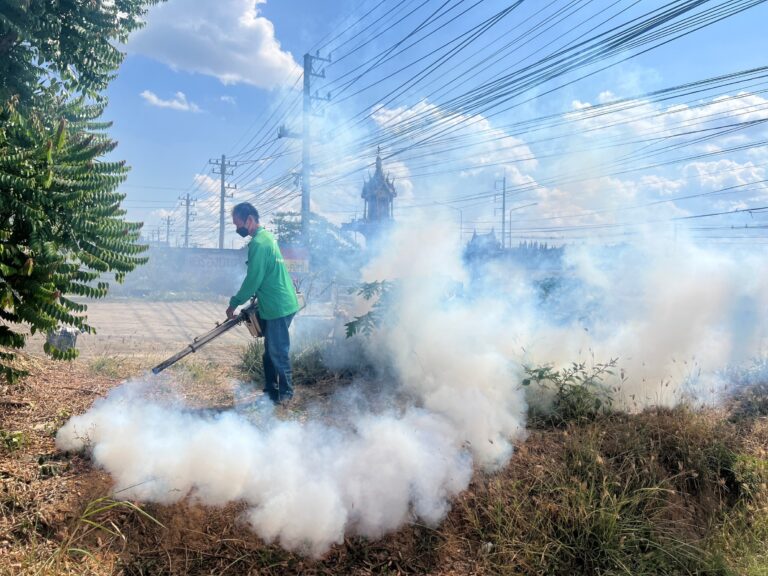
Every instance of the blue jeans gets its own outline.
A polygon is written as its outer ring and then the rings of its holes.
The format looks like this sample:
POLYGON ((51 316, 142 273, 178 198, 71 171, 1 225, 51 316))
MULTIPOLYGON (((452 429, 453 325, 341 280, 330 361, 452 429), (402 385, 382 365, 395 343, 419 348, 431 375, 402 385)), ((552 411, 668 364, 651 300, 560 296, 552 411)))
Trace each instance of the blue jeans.
POLYGON ((264 373, 265 377, 264 391, 274 403, 278 404, 293 397, 292 374, 289 355, 290 351, 289 327, 295 314, 271 320, 258 319, 265 341, 265 350, 263 358, 264 373))

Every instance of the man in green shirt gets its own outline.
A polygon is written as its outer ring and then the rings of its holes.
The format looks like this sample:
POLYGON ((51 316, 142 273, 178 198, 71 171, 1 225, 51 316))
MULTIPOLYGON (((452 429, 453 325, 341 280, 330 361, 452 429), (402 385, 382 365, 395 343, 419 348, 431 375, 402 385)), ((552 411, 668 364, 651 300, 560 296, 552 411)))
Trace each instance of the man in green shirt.
POLYGON ((299 305, 295 289, 274 236, 259 225, 259 213, 251 203, 240 203, 232 209, 232 218, 237 232, 241 237, 252 236, 248 248, 247 274, 238 292, 230 300, 226 313, 228 318, 234 317, 236 308, 245 303, 253 296, 257 296, 259 322, 265 341, 265 352, 263 357, 265 381, 264 391, 275 404, 287 403, 293 397, 292 374, 289 357, 290 349, 289 327, 299 305))

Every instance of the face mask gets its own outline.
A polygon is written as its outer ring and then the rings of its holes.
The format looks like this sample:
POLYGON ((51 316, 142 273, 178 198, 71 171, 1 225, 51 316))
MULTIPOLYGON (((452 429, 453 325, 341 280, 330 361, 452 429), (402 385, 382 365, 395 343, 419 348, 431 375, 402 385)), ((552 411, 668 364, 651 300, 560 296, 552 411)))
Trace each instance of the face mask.
POLYGON ((244 227, 238 227, 236 230, 237 234, 238 234, 242 237, 247 237, 249 233, 248 228, 244 227))

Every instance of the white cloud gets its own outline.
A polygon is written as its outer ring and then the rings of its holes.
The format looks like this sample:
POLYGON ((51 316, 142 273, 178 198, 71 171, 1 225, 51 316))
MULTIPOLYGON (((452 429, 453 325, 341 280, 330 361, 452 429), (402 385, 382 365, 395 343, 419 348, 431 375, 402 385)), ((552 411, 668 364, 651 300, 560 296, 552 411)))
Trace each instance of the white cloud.
POLYGON ((150 216, 159 219, 165 219, 169 217, 175 217, 175 212, 170 210, 164 209, 158 209, 150 212, 150 216))
MULTIPOLYGON (((683 170, 687 177, 694 179, 703 189, 714 190, 720 189, 730 186, 743 186, 766 179, 766 167, 757 166, 751 161, 741 163, 731 159, 725 158, 716 161, 706 162, 693 162, 686 165, 683 170)), ((764 183, 756 186, 764 188, 764 183)))
MULTIPOLYGON (((661 137, 672 136, 689 131, 697 131, 735 123, 758 122, 768 120, 768 100, 759 95, 745 92, 740 92, 733 95, 720 96, 708 101, 702 101, 693 106, 685 104, 676 104, 665 108, 658 104, 641 100, 624 102, 605 109, 606 114, 589 117, 591 103, 576 100, 572 102, 573 113, 567 116, 584 130, 586 136, 596 139, 603 139, 609 136, 628 135, 661 137)), ((606 96, 611 92, 602 92, 597 101, 603 105, 611 99, 606 96)), ((722 145, 733 144, 733 137, 721 137, 717 140, 722 145)), ((709 144, 702 149, 717 148, 709 144)), ((760 130, 761 126, 757 124, 753 129, 760 130)))
MULTIPOLYGON (((404 220, 426 215, 452 222, 462 218, 466 241, 473 228, 483 231, 501 230, 501 203, 495 183, 506 175, 508 205, 517 235, 572 236, 596 234, 623 234, 637 229, 638 224, 715 211, 721 202, 728 208, 765 196, 766 189, 756 185, 719 194, 707 194, 725 186, 749 183, 766 177, 762 164, 768 156, 765 150, 739 151, 714 157, 713 162, 666 162, 705 152, 716 152, 764 138, 765 125, 758 124, 710 139, 700 139, 697 130, 768 119, 768 101, 757 95, 741 93, 729 99, 710 99, 695 105, 669 105, 643 101, 634 109, 621 108, 591 119, 575 111, 567 130, 541 130, 529 140, 523 140, 488 118, 454 115, 432 103, 423 101, 411 106, 372 109, 370 116, 379 129, 363 156, 357 147, 351 152, 337 142, 317 155, 321 169, 318 180, 331 180, 373 160, 377 138, 388 144, 382 151, 385 171, 396 177, 395 219, 404 220), (427 117, 417 139, 407 140, 402 128, 427 117), (681 137, 681 147, 665 146, 681 137)), ((317 207, 335 210, 362 208, 359 176, 335 183, 332 189, 320 185, 316 198, 333 195, 333 204, 323 202, 317 207)), ((596 100, 603 103, 614 98, 610 92, 601 92, 596 100)), ((576 101, 573 108, 589 112, 590 104, 576 101)))
MULTIPOLYGON (((677 106, 666 109, 672 113, 665 116, 658 113, 665 108, 649 102, 642 102, 639 109, 617 111, 605 117, 584 120, 573 114, 577 123, 572 135, 564 140, 568 153, 553 160, 536 157, 538 153, 551 153, 546 149, 540 150, 494 126, 487 118, 477 117, 457 130, 465 145, 458 151, 436 153, 427 159, 435 161, 435 171, 461 166, 467 168, 453 178, 436 174, 429 182, 419 179, 413 181, 414 199, 442 194, 445 199, 467 196, 470 190, 484 191, 492 188, 494 180, 506 173, 508 189, 516 193, 512 205, 522 205, 535 200, 536 206, 511 216, 516 228, 528 228, 526 221, 534 220, 533 228, 632 224, 642 221, 656 221, 708 210, 716 199, 673 201, 673 197, 699 192, 702 186, 708 189, 757 180, 763 172, 751 163, 740 165, 731 159, 713 163, 700 163, 624 174, 619 178, 602 175, 611 168, 610 162, 632 151, 628 148, 612 152, 603 147, 596 149, 592 140, 602 143, 604 139, 622 137, 633 141, 643 134, 672 135, 701 121, 717 123, 753 120, 763 117, 766 102, 751 95, 743 95, 735 101, 715 100, 700 108, 677 106), (537 186, 552 178, 565 181, 554 186, 537 186), (629 121, 624 125, 607 129, 603 127, 624 120, 629 121), (593 133, 584 133, 578 127, 597 128, 593 133)), ((374 110, 373 118, 382 128, 396 134, 400 123, 421 114, 443 117, 446 125, 458 124, 463 118, 449 116, 437 106, 423 102, 412 108, 374 110)), ((477 221, 480 227, 500 229, 498 204, 481 198, 477 203, 455 204, 464 209, 465 223, 477 221)), ((734 134, 699 144, 695 149, 702 151, 717 151, 731 145, 734 134)), ((424 170, 406 160, 402 165, 416 175, 424 170)), ((601 103, 610 100, 612 95, 606 91, 597 98, 601 103)), ((574 102, 574 109, 587 109, 591 105, 574 102)))
POLYGON ((758 147, 754 147, 747 151, 747 155, 755 158, 760 162, 768 161, 768 146, 762 146, 758 147))
POLYGON ((127 46, 129 53, 144 55, 164 63, 176 70, 182 70, 216 77, 225 84, 245 83, 269 89, 281 86, 301 70, 292 55, 282 49, 276 37, 273 23, 259 14, 258 4, 264 4, 266 0, 172 0, 154 7, 148 16, 146 27, 133 35, 127 46))
POLYGON ((152 106, 163 108, 169 108, 175 110, 189 112, 200 112, 201 110, 198 105, 190 101, 188 101, 186 95, 182 92, 177 92, 173 98, 168 100, 162 99, 152 92, 148 90, 144 90, 140 95, 146 102, 152 106))
POLYGON ((193 180, 194 182, 194 188, 197 190, 202 190, 209 193, 218 193, 220 189, 220 182, 218 178, 214 178, 206 174, 196 174, 193 180))
POLYGON ((465 138, 463 150, 453 150, 451 154, 440 153, 433 160, 442 161, 453 159, 460 160, 463 165, 471 164, 473 169, 463 172, 464 176, 495 165, 495 171, 500 171, 499 164, 510 162, 510 167, 519 166, 530 171, 536 167, 537 162, 531 150, 522 140, 508 135, 504 131, 494 127, 488 119, 479 115, 471 117, 459 114, 450 114, 437 105, 423 101, 413 106, 390 109, 380 108, 372 111, 372 119, 384 130, 396 135, 402 125, 415 118, 429 116, 430 120, 439 119, 420 139, 438 137, 445 129, 450 129, 450 136, 465 138))
POLYGON ((220 100, 225 103, 233 105, 236 105, 237 102, 235 98, 231 96, 224 95, 220 97, 220 100))

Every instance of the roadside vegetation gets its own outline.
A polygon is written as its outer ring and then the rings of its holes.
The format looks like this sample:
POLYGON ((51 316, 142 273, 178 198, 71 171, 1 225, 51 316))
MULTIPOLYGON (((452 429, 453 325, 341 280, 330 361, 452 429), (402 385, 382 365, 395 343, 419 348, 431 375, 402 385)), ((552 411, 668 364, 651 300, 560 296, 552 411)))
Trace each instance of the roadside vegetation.
MULTIPOLYGON (((115 2, 3 2, 0 23, 0 320, 0 374, 10 381, 23 375, 14 362, 15 351, 23 349, 29 333, 53 333, 63 325, 85 333, 94 331, 86 316, 87 306, 73 298, 101 298, 107 295, 111 281, 121 283, 127 274, 146 262, 146 247, 139 243, 142 224, 125 220, 124 195, 116 191, 129 172, 124 162, 106 160, 118 144, 107 137, 110 124, 101 118, 107 103, 105 93, 124 56, 116 45, 126 42, 129 34, 143 25, 143 17, 156 0, 122 0, 115 2)), ((47 341, 44 350, 54 358, 75 358, 78 349, 47 341)))
MULTIPOLYGON (((52 438, 69 415, 83 411, 125 377, 143 373, 139 365, 116 358, 68 363, 22 356, 29 377, 2 389, 0 445, 0 574, 385 574, 408 573, 449 574, 689 574, 760 575, 768 568, 768 386, 757 377, 741 384, 735 397, 722 409, 655 408, 631 414, 618 411, 604 382, 613 362, 591 366, 576 364, 564 369, 529 367, 525 386, 548 401, 531 404, 529 438, 518 447, 509 465, 494 475, 477 472, 469 489, 458 498, 447 518, 439 526, 410 525, 375 542, 352 537, 316 561, 263 543, 240 523, 240 503, 210 509, 190 501, 171 506, 122 501, 106 475, 94 469, 86 456, 57 453, 52 438)), ((228 370, 209 361, 180 362, 174 373, 182 392, 193 405, 227 407, 235 403, 231 382, 258 379, 261 351, 257 343, 244 351, 240 368, 228 370)), ((319 343, 295 352, 294 360, 299 414, 305 401, 318 402, 356 379, 376 380, 376 374, 363 366, 340 369, 326 361, 328 347, 319 343)))

